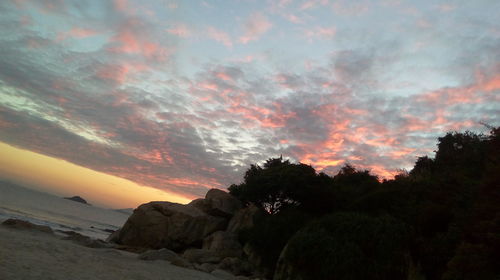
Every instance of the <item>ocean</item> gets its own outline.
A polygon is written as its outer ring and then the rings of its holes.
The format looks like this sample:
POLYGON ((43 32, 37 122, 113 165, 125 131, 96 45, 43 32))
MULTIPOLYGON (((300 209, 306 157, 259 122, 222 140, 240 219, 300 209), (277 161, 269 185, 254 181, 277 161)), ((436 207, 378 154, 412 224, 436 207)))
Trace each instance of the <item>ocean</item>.
POLYGON ((34 224, 50 226, 53 230, 74 231, 90 237, 104 240, 109 236, 110 232, 119 229, 125 222, 132 212, 132 209, 125 209, 117 210, 101 208, 73 201, 45 193, 25 188, 13 183, 0 181, 0 223, 9 218, 15 218, 28 221, 34 224))

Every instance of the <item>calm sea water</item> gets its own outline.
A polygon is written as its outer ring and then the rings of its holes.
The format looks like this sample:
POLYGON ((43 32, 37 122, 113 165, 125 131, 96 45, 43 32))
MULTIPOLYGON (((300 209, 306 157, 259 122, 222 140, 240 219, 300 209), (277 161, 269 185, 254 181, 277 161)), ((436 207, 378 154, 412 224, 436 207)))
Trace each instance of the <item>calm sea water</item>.
POLYGON ((0 182, 0 223, 9 218, 16 218, 24 220, 40 225, 46 225, 55 230, 71 230, 93 238, 106 239, 109 234, 106 230, 116 230, 122 226, 131 213, 131 211, 105 209, 76 202, 45 193, 32 190, 7 182, 0 182))

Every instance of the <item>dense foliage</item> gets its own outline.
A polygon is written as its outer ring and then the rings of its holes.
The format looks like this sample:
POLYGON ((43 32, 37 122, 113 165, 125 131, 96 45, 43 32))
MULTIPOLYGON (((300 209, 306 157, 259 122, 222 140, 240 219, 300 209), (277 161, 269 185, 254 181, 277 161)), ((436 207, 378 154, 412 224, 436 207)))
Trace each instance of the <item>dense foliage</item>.
POLYGON ((357 213, 336 213, 325 217, 310 224, 293 236, 289 242, 284 257, 295 269, 302 279, 378 279, 382 280, 395 279, 406 279, 408 272, 409 253, 408 230, 403 223, 389 216, 372 217, 357 213))
POLYGON ((288 244, 288 261, 298 269, 305 279, 404 279, 397 273, 420 275, 420 279, 500 279, 500 175, 500 128, 492 128, 490 135, 453 132, 439 138, 435 158, 425 156, 418 158, 413 169, 408 172, 402 172, 392 180, 380 181, 366 170, 359 170, 347 164, 333 177, 315 171, 311 166, 299 163, 292 163, 281 158, 270 159, 262 166, 254 165, 246 172, 243 183, 230 186, 230 192, 246 203, 253 203, 270 213, 258 221, 253 229, 245 231, 242 235, 264 259, 271 276, 283 248, 288 244))

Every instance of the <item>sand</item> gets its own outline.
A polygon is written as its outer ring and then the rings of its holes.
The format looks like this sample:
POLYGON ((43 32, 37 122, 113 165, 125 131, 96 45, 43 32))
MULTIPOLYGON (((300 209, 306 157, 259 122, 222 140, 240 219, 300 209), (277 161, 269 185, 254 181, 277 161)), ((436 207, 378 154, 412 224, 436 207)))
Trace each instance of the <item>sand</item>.
POLYGON ((67 240, 62 240, 56 235, 35 231, 7 228, 0 225, 0 279, 4 280, 27 279, 59 279, 63 280, 86 279, 92 280, 101 279, 108 279, 112 280, 127 279, 146 280, 150 279, 175 280, 192 280, 199 279, 214 280, 219 279, 207 273, 175 266, 161 260, 153 261, 147 261, 139 260, 136 254, 112 249, 96 249, 84 247, 67 240))

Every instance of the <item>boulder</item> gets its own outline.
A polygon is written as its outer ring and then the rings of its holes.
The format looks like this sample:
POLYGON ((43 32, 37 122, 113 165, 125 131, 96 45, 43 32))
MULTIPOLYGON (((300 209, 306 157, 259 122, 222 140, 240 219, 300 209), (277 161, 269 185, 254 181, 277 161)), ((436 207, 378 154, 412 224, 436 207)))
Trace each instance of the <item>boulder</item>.
POLYGON ((237 211, 231 219, 228 224, 227 231, 237 233, 243 229, 247 229, 253 227, 256 218, 260 215, 266 215, 266 212, 253 204, 251 204, 244 208, 237 211))
POLYGON ((231 257, 226 257, 218 264, 217 268, 229 271, 234 275, 249 275, 253 273, 254 271, 253 267, 248 261, 240 259, 241 258, 231 257))
POLYGON ((204 263, 202 264, 195 264, 195 269, 205 272, 209 273, 216 269, 217 267, 217 265, 210 263, 204 263))
POLYGON ((112 233, 106 238, 106 242, 113 243, 117 243, 119 241, 120 231, 121 230, 117 230, 112 233))
POLYGON ((149 250, 139 255, 138 258, 142 260, 165 260, 170 262, 177 259, 178 258, 180 258, 176 253, 168 249, 164 248, 157 250, 149 250))
POLYGON ((1 224, 4 226, 17 229, 30 230, 43 232, 52 234, 53 232, 51 228, 47 226, 37 225, 27 221, 16 219, 7 219, 1 224))
POLYGON ((171 264, 177 266, 190 269, 194 269, 195 267, 191 263, 184 259, 180 257, 176 259, 175 259, 170 262, 171 264))
POLYGON ((226 192, 218 189, 212 189, 207 192, 205 199, 197 199, 188 204, 189 205, 199 209, 204 212, 210 215, 222 217, 229 218, 234 215, 234 213, 243 207, 242 203, 238 199, 226 192))
POLYGON ((205 249, 214 252, 218 256, 223 258, 228 257, 235 257, 240 258, 243 254, 242 245, 238 242, 237 235, 234 233, 223 231, 218 231, 213 233, 209 236, 203 240, 203 249, 205 249))
POLYGON ((192 249, 188 249, 183 253, 182 257, 192 263, 196 263, 200 264, 205 263, 219 263, 222 259, 221 257, 216 255, 213 251, 202 249, 190 248, 192 249))
POLYGON ((163 248, 167 248, 176 251, 180 251, 190 246, 200 244, 205 237, 218 230, 224 229, 227 225, 227 220, 223 218, 208 215, 197 208, 192 206, 168 202, 151 202, 139 206, 128 219, 124 225, 115 236, 111 235, 109 239, 113 239, 118 244, 156 249, 163 248))

